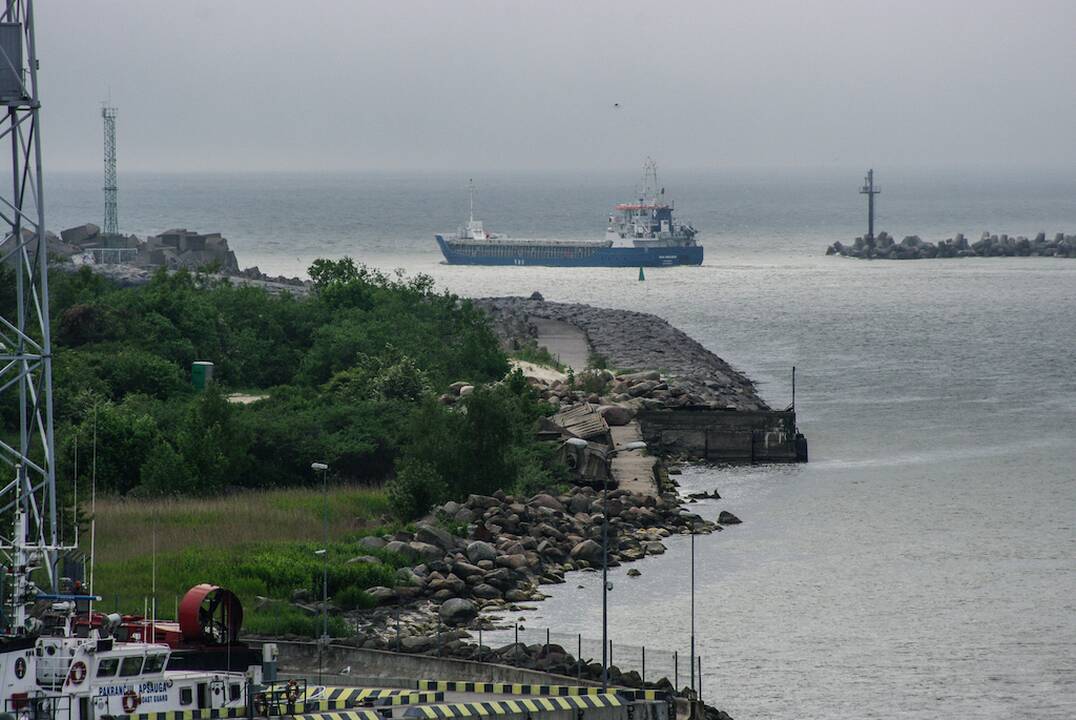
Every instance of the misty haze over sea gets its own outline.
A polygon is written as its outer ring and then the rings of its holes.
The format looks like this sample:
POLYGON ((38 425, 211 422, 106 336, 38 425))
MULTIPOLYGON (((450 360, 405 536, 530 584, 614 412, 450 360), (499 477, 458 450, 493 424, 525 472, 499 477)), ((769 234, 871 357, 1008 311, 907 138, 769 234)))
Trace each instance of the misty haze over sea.
MULTIPOLYGON (((244 266, 298 275, 314 257, 349 255, 376 266, 431 273, 443 287, 468 296, 543 293, 546 299, 642 310, 665 317, 758 381, 762 394, 775 407, 789 402, 791 365, 798 367, 797 410, 812 451, 810 464, 789 467, 689 468, 682 477, 685 490, 718 489, 724 499, 691 506, 707 517, 732 509, 745 524, 698 540, 698 630, 707 699, 738 718, 1070 718, 1076 715, 1076 443, 1076 261, 1049 257, 869 262, 822 256, 827 245, 865 232, 864 202, 857 192, 863 170, 817 170, 682 172, 660 166, 661 178, 681 217, 697 226, 707 255, 703 268, 648 269, 645 283, 632 270, 442 266, 431 235, 454 228, 467 217, 466 174, 120 174, 120 229, 145 235, 176 226, 224 233, 244 266)), ((879 230, 937 241, 957 233, 1076 233, 1076 180, 1071 173, 1007 170, 938 173, 880 168, 879 230)), ((637 174, 475 174, 478 214, 490 229, 521 237, 599 238, 613 203, 630 199, 637 174)), ((610 602, 613 641, 687 651, 687 543, 673 538, 666 556, 635 564, 644 574, 632 580, 616 569, 610 602)), ((600 591, 596 575, 583 573, 547 590, 554 596, 526 615, 528 627, 600 637, 600 591)), ((100 175, 52 173, 46 179, 49 226, 55 230, 101 217, 100 175)))

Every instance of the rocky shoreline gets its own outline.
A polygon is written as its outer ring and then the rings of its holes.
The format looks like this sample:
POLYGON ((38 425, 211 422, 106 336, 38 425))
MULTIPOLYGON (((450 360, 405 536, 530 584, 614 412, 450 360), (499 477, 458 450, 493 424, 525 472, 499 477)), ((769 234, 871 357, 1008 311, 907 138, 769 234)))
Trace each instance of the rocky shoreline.
POLYGON ((1044 232, 1040 232, 1034 237, 999 235, 984 232, 979 241, 971 242, 961 233, 952 238, 934 243, 924 241, 918 236, 908 236, 898 243, 887 232, 880 232, 876 239, 857 237, 851 246, 836 242, 826 250, 826 256, 837 255, 862 259, 919 259, 985 257, 1049 257, 1076 258, 1076 235, 1057 233, 1049 240, 1044 232))
MULTIPOLYGON (((471 495, 462 503, 450 502, 436 508, 428 520, 418 524, 413 532, 400 531, 391 535, 366 537, 360 542, 372 552, 394 554, 415 564, 399 569, 397 587, 372 587, 368 592, 379 603, 377 608, 344 614, 355 635, 345 642, 364 648, 496 662, 563 675, 600 679, 601 663, 581 662, 560 645, 512 643, 501 647, 479 647, 474 641, 477 629, 499 629, 497 612, 525 609, 521 604, 544 599, 541 586, 566 582, 567 573, 601 568, 603 505, 609 516, 609 566, 665 553, 664 539, 674 534, 711 533, 740 521, 727 510, 715 524, 686 509, 666 478, 667 490, 656 496, 633 494, 623 490, 611 490, 607 496, 588 487, 576 487, 560 495, 540 494, 525 499, 499 492, 492 496, 471 495), (451 534, 445 526, 468 527, 465 536, 451 534)), ((610 666, 610 681, 630 687, 644 687, 638 672, 610 666)), ((292 601, 313 613, 321 610, 312 598, 297 595, 292 601)), ((348 562, 377 562, 376 556, 357 556, 348 562)), ((673 689, 667 680, 645 685, 673 689)))

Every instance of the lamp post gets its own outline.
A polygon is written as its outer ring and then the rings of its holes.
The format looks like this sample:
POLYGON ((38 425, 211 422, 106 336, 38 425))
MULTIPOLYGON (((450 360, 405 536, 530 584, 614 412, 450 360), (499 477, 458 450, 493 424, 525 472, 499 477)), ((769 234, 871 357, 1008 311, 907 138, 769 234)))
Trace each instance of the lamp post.
POLYGON ((322 555, 323 563, 323 591, 322 614, 322 634, 319 640, 319 684, 322 684, 322 655, 325 647, 328 643, 327 614, 328 600, 327 589, 329 532, 328 523, 327 476, 328 465, 321 462, 315 462, 311 464, 311 468, 315 473, 321 471, 323 483, 323 533, 324 547, 315 553, 322 555))
POLYGON ((690 613, 690 643, 691 677, 691 687, 694 692, 695 688, 695 655, 696 651, 695 646, 695 531, 693 526, 691 536, 691 565, 690 576, 691 580, 690 613))

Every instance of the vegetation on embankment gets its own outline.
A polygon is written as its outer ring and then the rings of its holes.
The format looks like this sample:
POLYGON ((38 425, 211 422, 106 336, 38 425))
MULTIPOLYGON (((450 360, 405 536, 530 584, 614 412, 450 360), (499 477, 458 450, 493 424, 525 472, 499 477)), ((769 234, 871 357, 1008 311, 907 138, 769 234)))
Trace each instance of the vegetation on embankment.
MULTIPOLYGON (((533 430, 544 408, 520 375, 499 383, 510 367, 485 316, 467 301, 434 288, 431 278, 389 275, 344 261, 317 260, 309 270, 316 292, 305 300, 183 273, 160 272, 147 285, 123 289, 87 270, 51 276, 57 471, 65 520, 79 506, 84 545, 91 481, 100 495, 125 499, 98 503, 99 548, 95 591, 144 595, 150 588, 151 543, 132 516, 173 514, 172 527, 204 523, 204 532, 174 547, 158 546, 157 594, 181 593, 193 582, 210 581, 235 588, 249 605, 255 594, 286 599, 296 590, 320 593, 320 560, 312 555, 321 535, 319 477, 310 469, 313 461, 328 463, 331 484, 383 488, 341 512, 330 551, 330 592, 339 606, 364 604, 364 588, 390 583, 394 563, 344 563, 361 553, 341 526, 406 522, 446 499, 548 485, 559 476, 549 448, 535 442, 533 430), (206 392, 196 392, 189 381, 192 361, 214 362, 214 382, 206 392), (437 400, 445 387, 462 380, 476 389, 451 407, 437 400), (248 405, 227 402, 233 390, 266 397, 248 405), (254 491, 306 486, 310 493, 259 496, 254 491), (114 544, 112 558, 103 539, 111 524, 124 538, 114 544), (189 508, 152 498, 199 497, 189 508), (281 517, 262 502, 282 502, 294 518, 281 517)), ((0 436, 11 442, 18 429, 16 398, 9 392, 0 401, 0 436)), ((0 266, 0 312, 7 317, 15 312, 12 271, 0 266)))
MULTIPOLYGON (((104 609, 140 613, 157 597, 158 617, 173 617, 177 601, 193 585, 209 581, 238 592, 247 608, 246 630, 270 634, 316 634, 321 631, 315 605, 321 594, 323 562, 314 552, 323 546, 323 503, 327 497, 329 510, 329 592, 335 606, 346 610, 374 605, 364 591, 366 587, 395 584, 396 570, 404 565, 402 558, 361 546, 357 540, 366 533, 392 531, 398 524, 385 525, 389 510, 387 497, 382 489, 330 486, 324 498, 320 488, 249 491, 213 498, 97 498, 95 589, 102 596, 104 609), (287 603, 259 603, 258 598, 291 599, 294 593, 309 597, 307 613, 287 603), (367 558, 365 562, 347 563, 358 556, 367 558)), ((344 632, 339 620, 333 618, 330 631, 344 632)), ((83 526, 83 548, 89 550, 89 534, 83 526)))

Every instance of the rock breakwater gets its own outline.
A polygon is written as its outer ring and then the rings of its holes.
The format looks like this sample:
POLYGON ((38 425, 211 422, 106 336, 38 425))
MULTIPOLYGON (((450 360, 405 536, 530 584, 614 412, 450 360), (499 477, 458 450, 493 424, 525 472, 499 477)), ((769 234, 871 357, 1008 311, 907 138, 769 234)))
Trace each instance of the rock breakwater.
MULTIPOLYGON (((651 314, 578 304, 550 302, 534 296, 530 298, 516 297, 486 298, 474 300, 475 304, 490 315, 498 333, 507 344, 536 340, 538 331, 532 319, 541 318, 567 322, 583 331, 597 363, 621 369, 617 377, 628 382, 638 380, 631 371, 658 371, 659 377, 640 381, 666 385, 680 396, 689 396, 687 403, 693 406, 735 410, 768 410, 769 406, 759 396, 751 380, 688 335, 657 316, 651 314)), ((631 385, 622 389, 634 398, 658 391, 657 387, 631 385)))
POLYGON ((826 249, 826 255, 836 255, 865 259, 919 259, 985 257, 1051 257, 1076 258, 1076 235, 1056 234, 1049 240, 1045 232, 1040 232, 1034 237, 1000 235, 984 232, 978 241, 971 242, 961 233, 951 238, 934 243, 922 240, 919 236, 908 236, 899 242, 885 232, 881 232, 875 239, 857 237, 852 245, 845 245, 838 241, 826 249))

